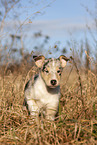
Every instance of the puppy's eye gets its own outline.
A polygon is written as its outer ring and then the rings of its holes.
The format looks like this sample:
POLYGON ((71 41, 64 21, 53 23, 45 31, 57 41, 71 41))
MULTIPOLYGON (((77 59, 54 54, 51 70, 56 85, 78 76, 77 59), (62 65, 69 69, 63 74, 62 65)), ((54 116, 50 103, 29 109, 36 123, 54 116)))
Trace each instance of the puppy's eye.
POLYGON ((44 70, 46 73, 50 73, 49 72, 46 67, 44 70))
POLYGON ((42 71, 46 73, 50 73, 49 72, 46 67, 43 67, 42 71))
POLYGON ((59 71, 58 69, 57 73, 61 73, 60 69, 59 71))
POLYGON ((49 73, 49 71, 47 70, 44 72, 49 73))
POLYGON ((61 75, 61 70, 58 70, 57 72, 60 77, 61 75))

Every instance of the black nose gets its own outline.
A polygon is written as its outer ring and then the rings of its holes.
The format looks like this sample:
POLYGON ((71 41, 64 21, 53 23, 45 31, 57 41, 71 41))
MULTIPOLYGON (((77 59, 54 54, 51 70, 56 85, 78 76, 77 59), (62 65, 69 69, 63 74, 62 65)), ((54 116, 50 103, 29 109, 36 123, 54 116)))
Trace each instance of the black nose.
POLYGON ((55 80, 51 80, 51 83, 53 86, 56 85, 57 81, 55 80))

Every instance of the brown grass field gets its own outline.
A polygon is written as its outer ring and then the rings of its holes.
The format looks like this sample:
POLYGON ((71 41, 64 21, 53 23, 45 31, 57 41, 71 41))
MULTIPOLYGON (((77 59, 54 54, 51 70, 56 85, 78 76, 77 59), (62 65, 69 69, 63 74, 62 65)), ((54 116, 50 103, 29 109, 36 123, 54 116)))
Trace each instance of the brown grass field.
POLYGON ((26 110, 23 110, 23 105, 22 107, 24 96, 24 88, 25 84, 30 77, 32 75, 36 73, 37 69, 33 66, 30 70, 28 68, 26 71, 26 66, 22 66, 20 69, 22 70, 17 70, 11 74, 10 70, 6 75, 6 67, 4 70, 2 67, 2 71, 0 74, 0 145, 72 145, 83 145, 81 144, 88 145, 97 145, 97 77, 95 73, 89 69, 87 74, 85 74, 84 71, 77 69, 72 63, 70 68, 67 65, 63 72, 61 82, 61 95, 58 114, 55 121, 50 121, 46 120, 43 118, 40 119, 40 123, 38 125, 37 123, 32 121, 33 117, 29 116, 26 110))

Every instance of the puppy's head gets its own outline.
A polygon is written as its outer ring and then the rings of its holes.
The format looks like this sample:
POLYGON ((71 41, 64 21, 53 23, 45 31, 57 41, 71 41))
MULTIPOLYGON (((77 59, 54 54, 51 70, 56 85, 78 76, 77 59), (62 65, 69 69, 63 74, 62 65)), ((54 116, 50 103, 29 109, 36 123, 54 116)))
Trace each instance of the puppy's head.
POLYGON ((34 57, 35 63, 40 69, 41 67, 41 71, 40 71, 42 79, 44 80, 45 84, 49 87, 54 88, 58 86, 59 86, 60 82, 60 77, 63 69, 66 65, 67 61, 69 60, 66 56, 62 55, 57 59, 51 58, 47 59, 46 60, 44 56, 42 56, 34 57))

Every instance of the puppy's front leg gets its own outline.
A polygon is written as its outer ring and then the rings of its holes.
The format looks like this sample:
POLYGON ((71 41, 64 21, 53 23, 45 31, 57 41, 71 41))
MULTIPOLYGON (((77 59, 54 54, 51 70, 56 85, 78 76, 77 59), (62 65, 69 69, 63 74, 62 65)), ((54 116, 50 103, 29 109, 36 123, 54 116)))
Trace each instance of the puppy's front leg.
POLYGON ((48 108, 46 114, 46 119, 54 121, 53 120, 55 119, 56 109, 48 108))
POLYGON ((30 113, 30 115, 31 115, 35 118, 37 118, 39 113, 39 108, 35 101, 33 100, 27 100, 28 108, 28 109, 30 113))

